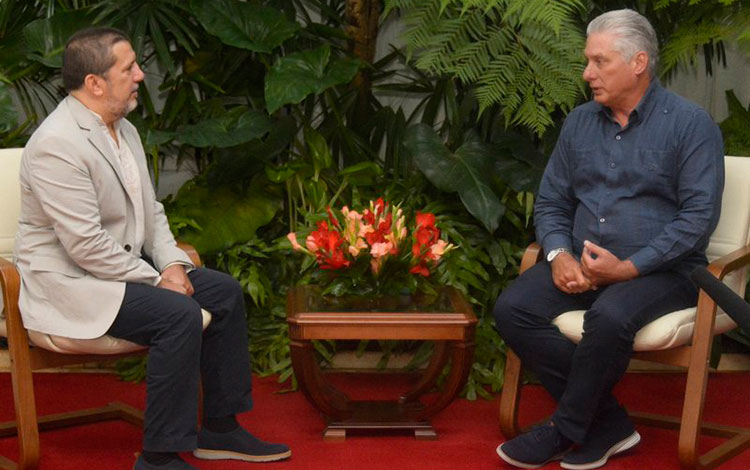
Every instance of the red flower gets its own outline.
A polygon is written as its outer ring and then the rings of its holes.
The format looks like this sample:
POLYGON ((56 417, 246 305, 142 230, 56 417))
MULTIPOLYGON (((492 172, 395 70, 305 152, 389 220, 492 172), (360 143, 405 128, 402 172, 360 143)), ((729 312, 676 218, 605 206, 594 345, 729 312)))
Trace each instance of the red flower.
POLYGON ((388 204, 383 201, 382 197, 376 200, 373 204, 373 212, 368 209, 364 211, 363 218, 366 224, 370 225, 374 225, 378 217, 386 211, 388 204))
POLYGON ((425 277, 429 277, 430 276, 430 272, 428 268, 424 262, 422 262, 412 267, 409 272, 413 274, 418 274, 425 277))
POLYGON ((329 228, 325 220, 318 222, 318 229, 310 234, 306 240, 307 247, 315 254, 317 262, 322 269, 338 269, 348 267, 351 263, 344 252, 343 246, 343 239, 338 231, 329 228))
POLYGON ((415 242, 412 247, 412 252, 415 258, 419 258, 423 257, 428 252, 430 247, 438 241, 440 236, 440 231, 435 225, 436 220, 434 214, 417 212, 416 219, 417 228, 415 232, 415 242))
POLYGON ((380 222, 374 231, 365 234, 365 238, 369 245, 371 246, 377 243, 386 241, 386 236, 390 233, 391 229, 392 221, 392 215, 393 214, 389 213, 384 220, 380 222))

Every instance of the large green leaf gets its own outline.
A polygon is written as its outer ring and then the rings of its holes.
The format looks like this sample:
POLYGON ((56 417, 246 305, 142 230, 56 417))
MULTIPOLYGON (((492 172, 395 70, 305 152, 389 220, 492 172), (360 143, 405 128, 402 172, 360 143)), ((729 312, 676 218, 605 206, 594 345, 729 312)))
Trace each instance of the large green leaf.
POLYGON ((377 178, 382 175, 383 171, 379 165, 373 162, 368 161, 366 162, 361 162, 345 168, 339 172, 339 175, 345 178, 350 183, 359 186, 371 185, 377 182, 377 178))
POLYGON ((27 46, 30 51, 26 56, 49 67, 62 68, 62 52, 69 37, 78 30, 91 25, 94 16, 87 10, 76 10, 65 12, 60 12, 49 18, 40 19, 30 22, 23 30, 27 46))
POLYGON ((262 53, 268 53, 296 34, 300 27, 298 23, 291 21, 280 11, 270 7, 234 0, 192 0, 191 7, 199 21, 208 32, 216 36, 225 44, 262 53))
POLYGON ((469 139, 453 153, 447 149, 438 135, 431 127, 425 124, 418 124, 408 129, 405 144, 418 167, 435 186, 446 192, 457 192, 467 210, 485 226, 490 233, 497 229, 500 219, 505 211, 505 207, 493 191, 489 183, 489 169, 492 156, 486 146, 476 139, 469 139))
POLYGON ((211 188, 188 181, 180 190, 170 209, 170 215, 174 214, 185 220, 190 220, 199 226, 201 230, 188 226, 182 229, 179 235, 181 239, 193 245, 200 253, 212 254, 253 238, 257 229, 269 223, 282 207, 281 201, 261 189, 252 189, 245 193, 238 193, 225 186, 211 188))
POLYGON ((213 118, 191 125, 179 126, 177 133, 177 138, 181 143, 197 147, 215 147, 222 148, 235 146, 248 142, 253 139, 261 137, 270 131, 272 127, 272 122, 266 114, 256 110, 249 110, 243 107, 236 107, 220 117, 213 118))
POLYGON ((283 105, 301 102, 304 98, 313 93, 318 94, 333 86, 350 82, 356 74, 361 64, 360 60, 348 58, 330 60, 331 53, 329 45, 325 45, 318 48, 288 55, 279 59, 277 63, 269 70, 265 83, 265 92, 266 106, 269 113, 273 113, 283 105))
POLYGON ((0 133, 8 132, 18 124, 17 117, 17 112, 12 101, 8 87, 0 80, 0 133))

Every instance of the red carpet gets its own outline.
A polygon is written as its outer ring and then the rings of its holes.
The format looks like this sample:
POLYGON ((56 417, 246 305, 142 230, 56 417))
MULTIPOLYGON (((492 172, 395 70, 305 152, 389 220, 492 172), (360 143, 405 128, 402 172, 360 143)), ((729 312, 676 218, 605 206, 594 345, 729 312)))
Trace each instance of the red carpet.
MULTIPOLYGON (((300 392, 277 394, 280 387, 273 378, 255 379, 255 410, 241 416, 242 423, 265 439, 288 442, 294 453, 289 461, 264 465, 233 462, 208 462, 186 457, 192 463, 206 470, 263 468, 282 469, 379 469, 398 470, 485 469, 500 470, 508 468, 495 454, 495 446, 504 439, 498 429, 497 401, 475 401, 457 400, 432 421, 440 437, 437 441, 417 441, 406 435, 354 436, 341 443, 326 443, 320 438, 324 422, 300 392)), ((141 432, 134 426, 119 422, 103 423, 42 433, 42 470, 88 470, 131 469, 134 461, 133 453, 140 449, 141 432)), ((145 386, 121 382, 111 375, 72 374, 39 374, 36 379, 37 402, 41 412, 57 412, 76 405, 79 396, 88 395, 87 407, 117 400, 141 407, 145 396, 145 386)), ((662 374, 629 374, 618 387, 618 395, 632 408, 644 411, 680 413, 684 375, 662 374)), ((750 425, 750 373, 714 375, 709 388, 705 415, 708 419, 725 420, 727 424, 750 425)), ((606 468, 611 470, 640 469, 677 470, 677 432, 639 426, 643 441, 633 452, 612 459, 606 468)), ((354 396, 396 395, 404 386, 406 379, 400 376, 373 375, 352 380, 351 376, 337 377, 337 382, 354 396)), ((539 419, 553 410, 553 402, 539 386, 525 387, 522 403, 522 419, 526 422, 539 419)), ((13 419, 9 374, 0 374, 0 386, 3 393, 0 402, 0 420, 13 419)), ((745 470, 750 468, 750 450, 719 467, 723 470, 745 470)), ((0 453, 15 459, 18 445, 14 438, 0 440, 0 453)), ((559 465, 552 462, 545 469, 558 469, 559 465)))

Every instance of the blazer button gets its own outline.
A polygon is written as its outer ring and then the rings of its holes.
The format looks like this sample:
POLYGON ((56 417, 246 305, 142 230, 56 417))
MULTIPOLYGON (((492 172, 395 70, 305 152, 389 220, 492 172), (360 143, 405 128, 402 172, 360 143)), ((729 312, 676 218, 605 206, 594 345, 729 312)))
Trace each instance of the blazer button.
POLYGON ((131 245, 127 244, 124 247, 125 251, 130 252, 132 248, 131 245))

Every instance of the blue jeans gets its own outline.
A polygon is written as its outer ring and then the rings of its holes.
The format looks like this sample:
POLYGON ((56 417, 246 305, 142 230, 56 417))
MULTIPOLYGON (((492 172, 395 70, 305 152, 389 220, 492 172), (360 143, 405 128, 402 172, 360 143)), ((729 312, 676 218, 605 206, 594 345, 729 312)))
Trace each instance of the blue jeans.
POLYGON ((197 422, 199 387, 202 379, 204 416, 210 418, 234 415, 251 409, 251 375, 243 292, 237 281, 227 274, 204 268, 197 268, 188 274, 195 291, 192 297, 144 284, 128 283, 120 310, 107 334, 140 344, 149 346, 146 381, 147 393, 144 428, 143 450, 159 452, 176 452, 194 450, 197 442, 197 422), (212 313, 212 321, 206 330, 202 331, 201 307, 212 313))
POLYGON ((494 308, 495 326, 506 343, 520 358, 526 367, 534 372, 542 384, 559 403, 551 419, 562 434, 578 444, 585 442, 587 432, 594 422, 614 422, 628 417, 612 394, 612 389, 626 371, 632 351, 634 337, 640 328, 664 314, 696 305, 698 291, 686 276, 672 272, 657 272, 580 294, 565 294, 553 284, 549 263, 539 263, 519 276, 498 298, 494 308), (586 310, 583 327, 583 336, 578 346, 567 338, 550 322, 560 314, 572 310, 586 310))

